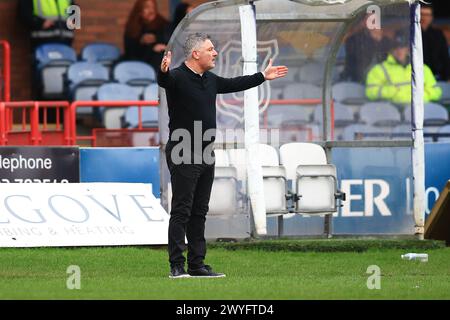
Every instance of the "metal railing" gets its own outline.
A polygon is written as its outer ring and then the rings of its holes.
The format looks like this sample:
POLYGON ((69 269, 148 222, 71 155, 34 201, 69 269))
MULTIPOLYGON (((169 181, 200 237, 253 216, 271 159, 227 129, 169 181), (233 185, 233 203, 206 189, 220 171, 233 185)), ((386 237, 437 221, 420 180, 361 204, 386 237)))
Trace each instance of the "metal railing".
MULTIPOLYGON (((71 143, 74 144, 81 140, 90 140, 92 145, 95 145, 95 141, 96 139, 95 134, 91 135, 77 135, 76 120, 77 108, 87 107, 98 108, 102 107, 113 108, 121 108, 131 106, 138 106, 138 127, 135 129, 144 131, 142 123, 142 107, 159 107, 159 101, 144 101, 138 100, 140 101, 75 101, 70 105, 71 121, 71 143)), ((129 129, 124 128, 122 129, 118 128, 112 130, 119 131, 129 131, 129 129)))
POLYGON ((0 145, 16 144, 35 145, 70 145, 72 140, 71 137, 71 122, 70 106, 67 101, 19 101, 17 102, 0 102, 0 145), (55 124, 50 125, 47 121, 47 108, 56 109, 57 120, 55 124), (60 109, 64 109, 62 110, 64 117, 61 123, 60 116, 60 109), (16 124, 14 120, 16 118, 20 118, 20 123, 16 124), (16 116, 16 111, 20 112, 19 117, 16 116), (40 120, 40 112, 42 117, 42 124, 40 120))

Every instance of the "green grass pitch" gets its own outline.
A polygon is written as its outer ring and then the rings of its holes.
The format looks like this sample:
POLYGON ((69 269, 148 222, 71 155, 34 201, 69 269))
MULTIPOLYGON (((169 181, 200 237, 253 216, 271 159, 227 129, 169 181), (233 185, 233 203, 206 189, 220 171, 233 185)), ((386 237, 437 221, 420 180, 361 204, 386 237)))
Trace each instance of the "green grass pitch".
POLYGON ((450 248, 431 242, 393 242, 385 246, 382 240, 373 241, 349 240, 307 240, 273 241, 247 243, 225 244, 216 243, 209 245, 207 260, 217 271, 226 273, 227 277, 218 279, 168 279, 167 251, 163 248, 135 247, 35 248, 22 249, 0 248, 0 299, 149 299, 153 300, 192 299, 212 300, 245 299, 257 300, 274 299, 432 299, 450 299, 450 248), (67 282, 71 274, 66 271, 70 265, 80 266, 80 289, 67 289, 67 282), (380 289, 369 289, 367 285, 371 273, 367 273, 368 267, 375 265, 380 269, 380 289), (401 260, 400 255, 407 252, 425 252, 429 254, 429 262, 409 261, 401 260))

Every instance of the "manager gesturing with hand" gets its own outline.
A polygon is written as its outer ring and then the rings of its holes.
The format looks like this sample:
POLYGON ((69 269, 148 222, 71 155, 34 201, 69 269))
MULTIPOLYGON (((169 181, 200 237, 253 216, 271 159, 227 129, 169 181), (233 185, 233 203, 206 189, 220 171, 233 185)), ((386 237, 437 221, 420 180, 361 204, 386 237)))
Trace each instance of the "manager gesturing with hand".
POLYGON ((211 154, 212 161, 203 156, 203 152, 208 145, 214 142, 214 134, 208 134, 212 138, 203 142, 204 132, 214 133, 216 128, 216 95, 226 93, 241 91, 260 85, 266 80, 271 80, 285 76, 289 70, 284 66, 272 66, 271 60, 265 70, 251 75, 229 78, 220 77, 209 71, 215 67, 215 62, 218 54, 209 36, 202 33, 196 33, 188 36, 184 46, 186 60, 177 68, 170 70, 171 60, 171 51, 167 52, 161 63, 161 67, 158 73, 158 84, 166 90, 169 118, 169 139, 165 151, 167 164, 171 175, 172 193, 172 199, 168 235, 168 247, 171 278, 200 277, 224 277, 224 274, 214 272, 211 267, 205 264, 206 248, 206 242, 204 237, 206 216, 214 177, 214 153, 211 154), (187 255, 188 271, 184 271, 186 258, 182 255, 185 249, 185 236, 187 240, 187 255), (188 134, 190 138, 188 142, 179 140, 184 134, 188 134), (201 128, 202 136, 194 135, 194 129, 201 128), (184 144, 182 149, 177 144, 184 144), (202 141, 194 141, 196 137, 202 141))

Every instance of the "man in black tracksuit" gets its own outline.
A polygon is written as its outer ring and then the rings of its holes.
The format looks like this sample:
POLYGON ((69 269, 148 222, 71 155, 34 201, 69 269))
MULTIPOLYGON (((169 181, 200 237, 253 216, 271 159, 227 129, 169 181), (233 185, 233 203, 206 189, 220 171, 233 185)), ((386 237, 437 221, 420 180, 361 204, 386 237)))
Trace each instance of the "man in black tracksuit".
POLYGON ((171 60, 170 50, 163 59, 158 75, 158 84, 166 89, 166 93, 169 112, 169 128, 170 134, 166 149, 166 159, 171 176, 172 192, 172 206, 168 234, 168 242, 169 260, 171 268, 170 278, 197 277, 224 277, 224 274, 213 272, 210 266, 204 264, 206 252, 206 242, 204 236, 206 216, 214 177, 214 153, 211 146, 214 141, 216 125, 216 94, 227 93, 245 90, 259 85, 265 81, 285 76, 288 70, 285 66, 272 66, 272 60, 266 69, 253 75, 237 77, 228 79, 220 77, 208 71, 214 67, 217 54, 208 34, 195 33, 187 38, 184 48, 186 61, 177 68, 169 71, 171 60), (188 273, 184 270, 185 259, 183 255, 185 248, 185 236, 188 242, 188 273))

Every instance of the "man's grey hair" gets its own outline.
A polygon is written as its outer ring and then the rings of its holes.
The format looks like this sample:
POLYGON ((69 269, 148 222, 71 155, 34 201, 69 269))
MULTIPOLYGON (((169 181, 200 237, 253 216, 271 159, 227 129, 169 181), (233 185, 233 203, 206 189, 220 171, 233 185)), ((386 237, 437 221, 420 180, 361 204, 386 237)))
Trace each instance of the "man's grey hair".
POLYGON ((195 34, 190 34, 187 38, 185 42, 184 48, 184 53, 186 58, 190 58, 193 50, 197 49, 202 44, 207 40, 211 40, 210 36, 208 34, 204 33, 193 33, 195 34))

